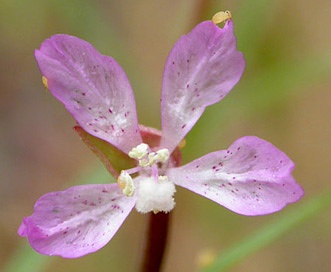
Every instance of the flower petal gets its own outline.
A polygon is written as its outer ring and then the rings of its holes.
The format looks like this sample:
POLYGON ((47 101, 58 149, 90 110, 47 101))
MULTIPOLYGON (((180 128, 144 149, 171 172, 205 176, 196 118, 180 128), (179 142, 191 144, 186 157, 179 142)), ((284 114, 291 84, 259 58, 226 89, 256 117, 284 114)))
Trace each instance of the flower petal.
POLYGON ((294 164, 286 155, 271 144, 263 140, 253 136, 246 136, 234 142, 228 150, 222 150, 208 154, 182 167, 170 169, 166 174, 170 180, 176 184, 208 198, 216 202, 237 213, 245 215, 259 215, 271 213, 280 210, 289 203, 299 200, 303 195, 303 190, 295 181, 291 175, 291 173, 294 168, 294 164))
POLYGON ((87 42, 75 37, 67 35, 60 34, 51 37, 50 39, 44 41, 40 49, 35 51, 35 56, 42 74, 47 78, 47 87, 54 96, 63 103, 68 110, 83 129, 89 133, 97 137, 107 141, 126 153, 130 151, 133 147, 141 143, 141 138, 139 132, 134 96, 129 82, 124 72, 117 62, 112 58, 101 54, 87 42))
POLYGON ((224 98, 227 94, 239 80, 244 70, 245 62, 242 53, 237 51, 236 46, 236 40, 233 31, 233 24, 231 20, 228 20, 222 29, 210 21, 203 22, 195 27, 189 34, 182 36, 171 51, 166 64, 163 79, 161 108, 162 118, 162 133, 163 131, 161 146, 167 148, 171 151, 176 147, 193 126, 200 117, 206 107, 219 101, 224 98))
POLYGON ((37 252, 48 255, 57 255, 68 258, 76 258, 96 251, 108 243, 109 241, 117 231, 134 206, 136 200, 132 197, 125 197, 121 192, 117 184, 105 184, 101 185, 85 185, 72 187, 64 191, 48 193, 40 198, 36 203, 34 208, 34 212, 31 216, 24 218, 23 222, 18 231, 21 236, 27 236, 28 240, 31 245, 37 252))

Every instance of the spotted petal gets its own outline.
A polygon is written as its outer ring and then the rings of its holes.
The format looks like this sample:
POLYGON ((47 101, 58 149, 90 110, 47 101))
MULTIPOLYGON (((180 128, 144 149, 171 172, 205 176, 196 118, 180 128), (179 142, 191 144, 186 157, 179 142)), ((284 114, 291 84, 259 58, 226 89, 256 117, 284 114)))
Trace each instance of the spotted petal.
POLYGON ((222 29, 210 21, 203 22, 196 26, 189 34, 182 36, 171 51, 166 64, 163 79, 161 108, 162 118, 162 139, 161 146, 166 147, 172 151, 180 142, 193 126, 200 117, 206 107, 220 101, 233 87, 239 80, 243 72, 245 64, 242 53, 237 51, 236 46, 236 40, 233 31, 233 22, 229 19, 222 29))
POLYGON ((208 154, 190 163, 181 167, 168 170, 167 175, 176 184, 208 198, 216 202, 237 213, 245 215, 259 215, 271 213, 280 210, 289 203, 299 200, 303 195, 303 190, 295 181, 291 175, 294 165, 292 161, 282 152, 272 145, 272 144, 253 136, 246 136, 236 141, 230 146, 228 150, 222 150, 208 154))
POLYGON ((58 34, 43 42, 40 49, 35 51, 35 56, 42 74, 47 78, 47 84, 50 91, 57 99, 61 101, 79 124, 85 131, 112 144, 121 150, 127 153, 135 146, 141 143, 141 138, 139 133, 134 96, 130 84, 124 72, 117 62, 110 57, 102 55, 87 42, 75 37, 67 35, 58 34))
POLYGON ((135 203, 135 199, 124 196, 116 184, 107 184, 105 185, 85 185, 72 187, 64 191, 48 193, 40 198, 36 203, 34 208, 34 212, 31 216, 24 218, 23 222, 19 229, 19 235, 27 237, 30 244, 37 252, 48 255, 57 255, 68 258, 76 258, 93 252, 104 246, 112 238, 132 209, 135 203))

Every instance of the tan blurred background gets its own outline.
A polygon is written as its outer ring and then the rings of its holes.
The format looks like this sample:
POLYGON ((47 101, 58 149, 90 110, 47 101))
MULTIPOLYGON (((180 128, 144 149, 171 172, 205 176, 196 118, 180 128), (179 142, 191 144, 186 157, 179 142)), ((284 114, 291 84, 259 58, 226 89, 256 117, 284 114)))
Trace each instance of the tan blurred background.
MULTIPOLYGON (((67 33, 86 39, 104 54, 111 55, 124 67, 135 92, 140 123, 159 128, 159 98, 163 67, 168 53, 177 39, 201 21, 208 19, 217 11, 228 9, 232 11, 239 50, 243 52, 247 61, 246 71, 241 81, 222 102, 208 109, 187 138, 187 145, 183 152, 185 163, 211 151, 225 148, 238 138, 245 135, 256 135, 273 143, 288 154, 296 163, 295 177, 307 192, 302 202, 330 189, 331 163, 331 74, 331 2, 326 0, 296 0, 246 1, 242 0, 212 1, 190 0, 166 1, 152 0, 134 1, 78 0, 41 1, 0 0, 0 249, 0 269, 6 265, 23 262, 27 241, 16 234, 22 218, 32 213, 34 203, 42 194, 84 182, 90 177, 99 176, 93 183, 102 183, 111 180, 95 156, 82 143, 72 129, 74 121, 61 105, 43 88, 33 52, 44 39, 56 33, 67 33)), ((234 244, 272 220, 277 220, 278 214, 255 218, 239 216, 209 201, 178 188, 167 257, 164 264, 164 271, 196 271, 198 256, 203 252, 219 252, 234 244)), ((331 210, 327 210, 304 222, 271 245, 233 267, 230 271, 242 272, 251 271, 329 271, 329 261, 331 250, 331 210)), ((41 270, 29 268, 25 271, 134 271, 139 262, 147 217, 133 212, 111 242, 102 250, 80 259, 67 260, 56 257, 43 257, 41 270)), ((295 210, 297 203, 287 208, 295 210)), ((35 256, 31 248, 29 256, 35 256)))

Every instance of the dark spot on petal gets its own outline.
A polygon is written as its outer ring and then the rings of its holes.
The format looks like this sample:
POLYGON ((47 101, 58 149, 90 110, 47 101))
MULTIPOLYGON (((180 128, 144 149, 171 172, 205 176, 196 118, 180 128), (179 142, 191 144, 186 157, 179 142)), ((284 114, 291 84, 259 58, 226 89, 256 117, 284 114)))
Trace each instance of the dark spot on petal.
POLYGON ((53 213, 58 213, 59 211, 57 207, 54 207, 52 210, 53 213))

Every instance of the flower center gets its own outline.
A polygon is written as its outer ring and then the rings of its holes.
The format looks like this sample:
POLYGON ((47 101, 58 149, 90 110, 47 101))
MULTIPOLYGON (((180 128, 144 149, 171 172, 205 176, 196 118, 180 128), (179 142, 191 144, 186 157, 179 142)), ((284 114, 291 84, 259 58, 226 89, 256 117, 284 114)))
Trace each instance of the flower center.
POLYGON ((118 185, 122 190, 123 194, 130 197, 131 196, 136 195, 137 199, 136 206, 137 211, 144 213, 152 211, 156 213, 160 211, 167 212, 171 211, 175 204, 173 196, 176 190, 173 182, 169 181, 167 176, 159 175, 160 169, 168 162, 170 155, 169 150, 165 148, 157 151, 152 151, 148 145, 144 143, 142 143, 130 151, 128 155, 139 162, 137 167, 122 171, 117 180, 118 185), (132 178, 130 175, 138 173, 138 177, 132 178))

